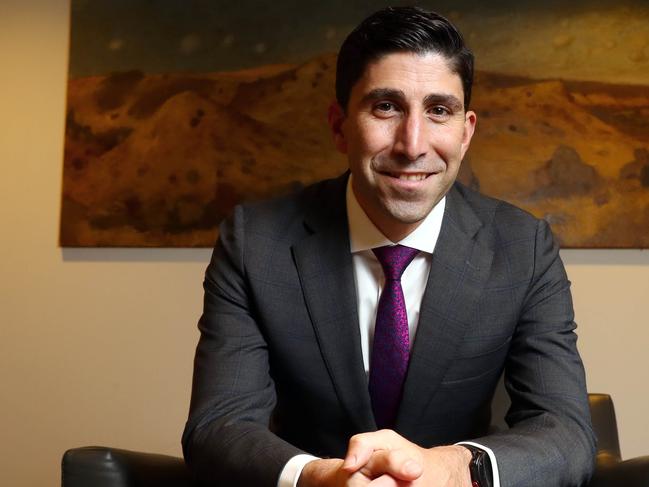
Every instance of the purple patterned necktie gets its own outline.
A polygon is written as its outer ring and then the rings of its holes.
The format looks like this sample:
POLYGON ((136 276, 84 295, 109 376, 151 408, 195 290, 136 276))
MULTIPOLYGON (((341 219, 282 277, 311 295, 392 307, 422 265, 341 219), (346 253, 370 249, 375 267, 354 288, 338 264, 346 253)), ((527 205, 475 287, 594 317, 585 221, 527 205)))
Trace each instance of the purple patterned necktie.
POLYGON ((400 279, 405 269, 419 252, 418 250, 400 245, 375 248, 373 251, 384 269, 385 285, 379 300, 373 344, 369 382, 369 388, 375 419, 379 429, 393 427, 401 399, 403 386, 408 366, 409 354, 409 334, 407 313, 400 279))

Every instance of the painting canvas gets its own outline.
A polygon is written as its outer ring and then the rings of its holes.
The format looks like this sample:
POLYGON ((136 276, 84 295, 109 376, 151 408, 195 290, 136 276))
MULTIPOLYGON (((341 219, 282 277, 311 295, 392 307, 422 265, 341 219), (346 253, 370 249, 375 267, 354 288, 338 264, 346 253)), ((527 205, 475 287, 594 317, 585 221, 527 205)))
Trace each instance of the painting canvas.
MULTIPOLYGON (((388 2, 364 1, 299 2, 285 1, 72 0, 70 58, 67 103, 60 239, 61 246, 212 247, 220 221, 230 213, 235 204, 280 195, 320 179, 343 173, 346 159, 335 151, 326 123, 327 108, 334 95, 335 54, 344 37, 360 19, 388 2)), ((460 180, 484 193, 509 201, 548 221, 562 247, 649 247, 649 28, 649 5, 640 1, 529 1, 496 0, 492 2, 444 1, 419 3, 449 17, 459 26, 476 55, 476 79, 471 108, 478 113, 478 129, 462 168, 460 180)))

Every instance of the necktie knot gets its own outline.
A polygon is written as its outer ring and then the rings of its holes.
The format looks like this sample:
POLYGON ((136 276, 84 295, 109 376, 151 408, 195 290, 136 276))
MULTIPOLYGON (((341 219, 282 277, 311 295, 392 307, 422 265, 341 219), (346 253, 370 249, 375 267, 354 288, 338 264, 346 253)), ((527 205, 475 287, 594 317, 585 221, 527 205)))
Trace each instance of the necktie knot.
POLYGON ((419 250, 401 245, 396 245, 392 246, 385 246, 372 249, 377 258, 381 264, 385 275, 386 280, 399 280, 407 267, 419 252, 419 250))

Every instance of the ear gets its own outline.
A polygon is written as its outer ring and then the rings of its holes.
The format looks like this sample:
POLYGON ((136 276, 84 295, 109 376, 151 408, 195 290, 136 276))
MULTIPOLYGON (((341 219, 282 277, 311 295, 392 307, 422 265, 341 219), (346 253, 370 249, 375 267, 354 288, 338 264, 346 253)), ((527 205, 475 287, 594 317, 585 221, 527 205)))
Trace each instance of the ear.
POLYGON ((337 101, 333 101, 329 106, 328 115, 328 120, 329 126, 333 135, 335 145, 338 151, 344 154, 347 154, 347 142, 343 130, 343 124, 346 118, 345 112, 344 111, 337 101))
POLYGON ((461 146, 461 154, 463 158, 470 145, 471 140, 474 133, 477 120, 477 116, 475 112, 471 111, 466 111, 465 118, 463 134, 463 138, 461 146))

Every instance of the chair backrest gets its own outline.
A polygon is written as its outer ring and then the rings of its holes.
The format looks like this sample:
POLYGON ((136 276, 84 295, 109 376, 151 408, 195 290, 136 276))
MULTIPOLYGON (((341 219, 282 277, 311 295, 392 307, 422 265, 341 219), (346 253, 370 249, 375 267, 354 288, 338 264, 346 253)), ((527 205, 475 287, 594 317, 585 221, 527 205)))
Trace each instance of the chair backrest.
POLYGON ((187 487, 192 485, 190 473, 182 459, 165 455, 137 452, 107 447, 91 446, 68 450, 64 455, 62 461, 62 487, 187 487))
POLYGON ((602 466, 609 465, 621 461, 621 456, 615 411, 612 399, 609 394, 592 393, 588 394, 593 428, 598 440, 597 465, 602 466))

